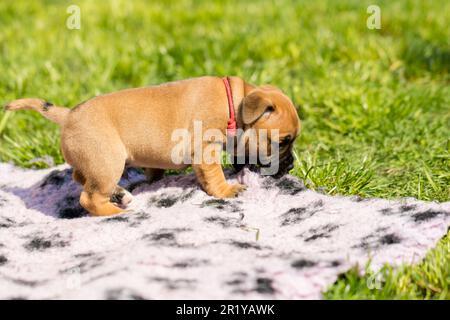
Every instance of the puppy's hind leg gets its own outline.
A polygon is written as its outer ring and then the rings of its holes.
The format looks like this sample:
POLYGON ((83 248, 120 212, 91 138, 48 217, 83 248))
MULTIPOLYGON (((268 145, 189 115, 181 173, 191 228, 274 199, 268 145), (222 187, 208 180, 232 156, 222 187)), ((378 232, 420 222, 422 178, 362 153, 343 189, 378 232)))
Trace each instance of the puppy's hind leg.
POLYGON ((72 177, 74 181, 78 182, 79 184, 84 185, 86 181, 85 177, 83 176, 81 172, 75 169, 73 169, 72 177))
POLYGON ((80 197, 80 204, 94 216, 107 216, 117 214, 123 212, 124 210, 117 206, 113 204, 110 200, 110 196, 106 194, 97 192, 93 192, 83 191, 80 197))
POLYGON ((164 169, 150 168, 145 168, 144 171, 146 177, 148 182, 150 183, 153 182, 160 180, 164 175, 164 169))
POLYGON ((105 161, 101 167, 96 169, 92 166, 88 167, 88 172, 83 172, 83 175, 86 179, 83 192, 81 193, 80 200, 80 204, 94 216, 105 216, 117 214, 123 212, 123 209, 111 202, 114 193, 117 189, 117 184, 123 171, 125 161, 119 161, 115 158, 116 161, 112 162, 105 161))

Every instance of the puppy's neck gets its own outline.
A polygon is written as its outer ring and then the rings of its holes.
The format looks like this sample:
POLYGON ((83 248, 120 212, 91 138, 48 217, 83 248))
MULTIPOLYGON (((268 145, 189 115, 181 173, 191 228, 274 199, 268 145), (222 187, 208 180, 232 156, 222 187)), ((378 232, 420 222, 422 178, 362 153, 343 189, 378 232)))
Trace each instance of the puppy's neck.
POLYGON ((248 83, 247 83, 242 79, 238 77, 229 77, 232 90, 233 94, 233 100, 235 108, 236 121, 238 129, 245 129, 244 124, 242 120, 242 110, 243 100, 250 92, 257 87, 248 83))

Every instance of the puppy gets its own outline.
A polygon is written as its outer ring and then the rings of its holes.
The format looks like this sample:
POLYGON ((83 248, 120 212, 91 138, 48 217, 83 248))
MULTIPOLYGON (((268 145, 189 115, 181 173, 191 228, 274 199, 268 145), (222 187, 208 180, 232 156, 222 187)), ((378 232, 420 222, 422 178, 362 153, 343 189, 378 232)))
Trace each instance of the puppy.
MULTIPOLYGON (((279 163, 278 176, 292 169, 292 145, 300 130, 300 121, 292 101, 278 89, 270 86, 257 87, 249 84, 238 77, 225 78, 207 76, 147 87, 124 90, 95 97, 71 109, 55 106, 48 102, 38 99, 19 99, 8 104, 5 110, 31 109, 37 111, 45 117, 61 126, 61 147, 64 158, 73 168, 73 179, 84 187, 80 197, 80 204, 93 215, 98 216, 117 214, 125 210, 112 201, 116 200, 125 206, 131 199, 131 195, 117 184, 126 166, 143 167, 149 180, 159 179, 166 169, 185 169, 190 163, 174 163, 172 154, 176 143, 172 138, 174 130, 183 129, 192 134, 194 130, 194 121, 202 122, 202 132, 209 129, 219 130, 225 139, 231 116, 237 127, 245 132, 250 129, 278 129, 279 163)), ((220 162, 191 161, 191 164, 201 186, 209 195, 220 198, 234 197, 245 188, 242 184, 227 184, 220 162)), ((199 144, 204 148, 218 144, 216 140, 207 139, 199 144)), ((192 150, 184 151, 184 158, 194 157, 192 150)), ((273 143, 270 136, 264 147, 269 150, 273 143)), ((220 150, 214 149, 216 158, 220 150)), ((243 164, 235 164, 239 170, 243 164)), ((244 149, 249 152, 248 146, 244 149)))

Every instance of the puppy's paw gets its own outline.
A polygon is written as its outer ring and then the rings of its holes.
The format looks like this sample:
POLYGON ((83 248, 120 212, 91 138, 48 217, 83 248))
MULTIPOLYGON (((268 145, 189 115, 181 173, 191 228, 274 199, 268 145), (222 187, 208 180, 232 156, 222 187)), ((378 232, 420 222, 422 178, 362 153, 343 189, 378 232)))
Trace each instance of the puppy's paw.
POLYGON ((133 197, 131 193, 126 190, 124 190, 124 196, 122 198, 121 204, 125 206, 126 205, 130 203, 133 199, 133 197))
POLYGON ((246 190, 246 186, 238 183, 229 185, 228 186, 220 196, 220 198, 233 198, 238 196, 239 194, 240 193, 246 190))
POLYGON ((122 206, 126 206, 128 204, 133 200, 133 197, 131 193, 126 190, 122 188, 117 188, 111 197, 111 202, 116 203, 122 206))

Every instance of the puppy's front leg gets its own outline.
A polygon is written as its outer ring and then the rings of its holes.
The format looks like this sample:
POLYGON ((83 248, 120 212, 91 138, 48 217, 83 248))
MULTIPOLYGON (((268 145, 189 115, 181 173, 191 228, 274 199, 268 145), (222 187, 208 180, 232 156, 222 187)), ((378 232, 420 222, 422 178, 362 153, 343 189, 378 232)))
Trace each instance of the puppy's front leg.
POLYGON ((210 195, 219 198, 227 198, 236 197, 240 192, 244 191, 246 187, 243 185, 238 183, 234 184, 230 184, 226 181, 221 164, 219 163, 215 163, 213 164, 201 164, 192 166, 200 183, 205 191, 210 195))

